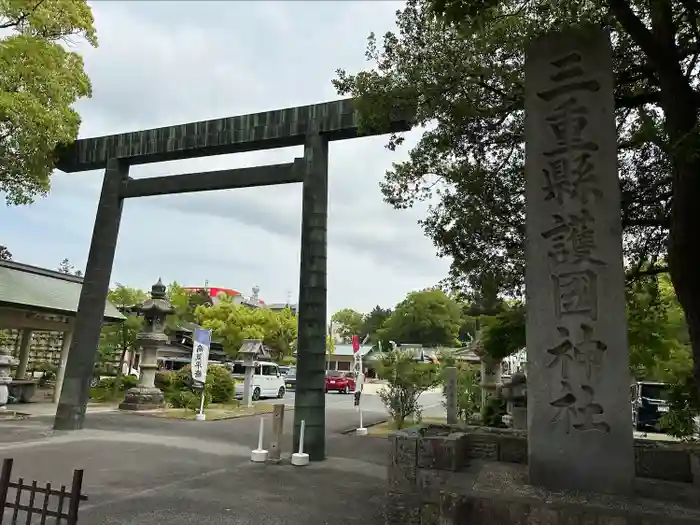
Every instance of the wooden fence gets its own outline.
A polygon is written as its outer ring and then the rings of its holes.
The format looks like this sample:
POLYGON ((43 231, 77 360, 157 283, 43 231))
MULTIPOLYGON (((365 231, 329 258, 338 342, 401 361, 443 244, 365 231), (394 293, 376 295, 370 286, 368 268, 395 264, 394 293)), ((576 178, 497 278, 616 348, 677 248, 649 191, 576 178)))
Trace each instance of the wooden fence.
POLYGON ((87 496, 81 493, 83 476, 83 470, 74 470, 72 484, 70 491, 63 485, 58 489, 53 489, 51 483, 47 483, 43 486, 39 486, 36 480, 26 485, 22 476, 16 481, 11 481, 13 459, 7 458, 3 462, 0 478, 0 525, 32 525, 37 523, 43 525, 74 525, 78 523, 78 515, 80 503, 87 500, 87 496), (14 489, 14 494, 9 494, 9 489, 14 489), (5 509, 11 509, 11 518, 10 513, 5 509), (11 521, 6 521, 9 516, 11 521))

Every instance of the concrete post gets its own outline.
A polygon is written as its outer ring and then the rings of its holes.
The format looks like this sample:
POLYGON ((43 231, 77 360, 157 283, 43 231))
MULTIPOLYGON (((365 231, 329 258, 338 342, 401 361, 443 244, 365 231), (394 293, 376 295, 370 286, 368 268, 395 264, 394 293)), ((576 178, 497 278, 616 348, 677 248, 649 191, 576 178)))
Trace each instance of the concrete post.
POLYGON ((59 401, 65 375, 67 361, 73 333, 72 329, 63 333, 62 346, 61 345, 60 359, 57 371, 55 385, 52 400, 53 403, 58 403, 59 401))
POLYGON ((89 396, 89 387, 93 372, 116 247, 123 206, 123 200, 120 195, 122 184, 128 179, 128 165, 122 159, 108 159, 100 199, 98 205, 89 254, 74 327, 73 336, 68 356, 64 381, 54 423, 54 430, 77 430, 82 428, 89 396))
POLYGON ((25 328, 22 332, 19 355, 19 363, 15 375, 15 379, 19 380, 25 378, 28 365, 31 342, 33 334, 33 330, 25 328))
POLYGON ((457 388, 457 367, 445 367, 445 380, 444 389, 446 401, 447 424, 451 424, 452 425, 457 424, 458 420, 457 388))
POLYGON ((273 407, 273 420, 272 439, 270 448, 269 459, 274 462, 279 462, 281 456, 281 452, 284 428, 284 416, 285 406, 282 404, 278 404, 273 407))
POLYGON ((328 139, 320 135, 317 121, 312 120, 308 123, 304 154, 304 175, 303 190, 298 334, 297 381, 294 416, 294 450, 298 449, 301 420, 305 421, 304 449, 312 461, 325 460, 325 383, 327 291, 327 230, 328 208, 328 139))

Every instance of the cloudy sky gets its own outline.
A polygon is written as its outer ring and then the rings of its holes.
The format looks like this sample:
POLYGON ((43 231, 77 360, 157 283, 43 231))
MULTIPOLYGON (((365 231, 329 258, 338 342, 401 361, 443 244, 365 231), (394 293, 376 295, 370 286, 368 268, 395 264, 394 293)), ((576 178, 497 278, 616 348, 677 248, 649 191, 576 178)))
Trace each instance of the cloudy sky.
MULTIPOLYGON (((243 2, 93 1, 92 5, 101 46, 95 50, 78 44, 93 84, 93 98, 78 103, 83 120, 80 137, 109 134, 321 102, 339 98, 330 82, 337 67, 355 71, 367 67, 364 58, 365 39, 371 30, 381 35, 394 27, 394 13, 402 2, 378 1, 243 2)), ((147 288, 159 277, 191 286, 204 285, 234 288, 247 294, 258 284, 261 298, 269 302, 284 302, 289 294, 296 303, 299 277, 301 185, 282 186, 126 200, 112 281, 147 288)), ((348 306, 365 312, 377 304, 392 306, 409 291, 433 285, 447 273, 448 261, 436 258, 434 249, 416 222, 423 210, 396 211, 383 202, 378 185, 387 167, 407 154, 406 150, 393 153, 384 148, 385 136, 331 143, 328 269, 329 312, 348 306)), ((101 172, 55 173, 51 195, 27 208, 0 207, 0 223, 4 224, 2 243, 7 245, 17 261, 53 268, 65 257, 84 270, 101 182, 101 172)), ((173 174, 286 162, 303 153, 301 147, 132 167, 131 175, 137 177, 173 174)))

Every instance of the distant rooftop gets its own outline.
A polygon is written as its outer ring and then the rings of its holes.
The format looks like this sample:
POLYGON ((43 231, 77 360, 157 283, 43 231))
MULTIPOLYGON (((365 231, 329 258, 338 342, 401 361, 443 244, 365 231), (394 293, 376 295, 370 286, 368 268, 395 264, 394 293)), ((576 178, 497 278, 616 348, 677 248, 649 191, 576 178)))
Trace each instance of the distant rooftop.
MULTIPOLYGON (((77 313, 78 304, 84 278, 68 274, 12 261, 0 260, 0 306, 27 310, 28 309, 51 314, 73 315, 77 313)), ((112 321, 117 321, 126 319, 113 304, 107 301, 105 305, 104 319, 112 321)))

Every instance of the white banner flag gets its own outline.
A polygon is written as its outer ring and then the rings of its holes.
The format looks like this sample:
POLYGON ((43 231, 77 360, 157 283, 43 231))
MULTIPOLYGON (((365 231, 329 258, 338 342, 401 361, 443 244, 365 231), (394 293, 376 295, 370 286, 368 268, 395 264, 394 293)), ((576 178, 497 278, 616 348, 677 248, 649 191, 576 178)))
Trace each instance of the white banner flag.
POLYGON ((193 336, 193 350, 191 364, 191 374, 193 379, 198 382, 205 383, 207 374, 208 362, 212 331, 207 329, 196 327, 193 336))

